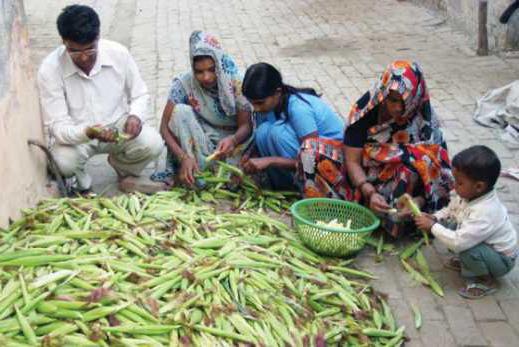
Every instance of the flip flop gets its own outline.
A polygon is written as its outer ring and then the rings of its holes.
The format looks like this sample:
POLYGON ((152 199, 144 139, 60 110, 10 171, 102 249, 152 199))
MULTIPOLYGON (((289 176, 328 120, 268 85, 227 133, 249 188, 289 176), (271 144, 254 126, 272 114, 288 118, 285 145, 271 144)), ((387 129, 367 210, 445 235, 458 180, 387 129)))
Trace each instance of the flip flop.
POLYGON ((463 297, 467 299, 479 299, 491 294, 497 291, 497 288, 486 286, 485 284, 474 282, 476 283, 471 283, 466 286, 466 287, 459 289, 458 294, 463 297), (477 294, 472 294, 470 290, 474 291, 475 290, 480 292, 477 294))
POLYGON ((166 169, 166 170, 158 172, 156 172, 150 175, 150 180, 151 180, 155 182, 162 182, 167 183, 173 179, 174 175, 174 174, 173 170, 169 169, 166 169))
POLYGON ((445 268, 458 272, 462 271, 461 270, 461 262, 460 258, 455 256, 456 257, 451 257, 447 263, 445 264, 444 265, 445 268))

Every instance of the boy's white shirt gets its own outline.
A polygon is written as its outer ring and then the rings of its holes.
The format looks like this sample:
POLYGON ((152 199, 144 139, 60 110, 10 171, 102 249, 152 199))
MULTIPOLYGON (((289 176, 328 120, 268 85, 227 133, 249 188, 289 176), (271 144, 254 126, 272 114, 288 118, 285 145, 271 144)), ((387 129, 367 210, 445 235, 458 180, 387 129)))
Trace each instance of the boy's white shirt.
POLYGON ((434 235, 450 249, 457 253, 467 250, 481 243, 487 244, 497 251, 505 255, 514 256, 517 251, 517 233, 511 222, 506 208, 500 201, 494 189, 492 191, 478 198, 471 201, 465 200, 454 194, 448 206, 433 215, 439 220, 451 218, 456 222, 457 226, 456 230, 449 229, 438 223, 434 224, 431 231, 434 235))

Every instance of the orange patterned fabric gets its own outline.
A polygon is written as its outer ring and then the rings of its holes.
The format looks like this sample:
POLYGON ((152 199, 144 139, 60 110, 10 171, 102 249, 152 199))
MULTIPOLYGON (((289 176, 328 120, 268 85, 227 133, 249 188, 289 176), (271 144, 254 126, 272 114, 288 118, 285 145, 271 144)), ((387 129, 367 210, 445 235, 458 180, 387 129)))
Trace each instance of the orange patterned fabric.
MULTIPOLYGON (((368 115, 373 116, 388 96, 390 91, 396 91, 402 96, 404 107, 403 121, 399 124, 392 119, 383 123, 376 124, 367 131, 367 141, 363 149, 363 165, 367 178, 391 205, 403 193, 425 197, 426 203, 423 209, 429 212, 442 208, 448 203, 453 181, 447 149, 440 127, 439 121, 430 104, 429 96, 422 70, 416 62, 402 61, 394 62, 388 66, 372 89, 362 96, 349 113, 348 121, 350 126, 368 115)), ((358 201, 362 196, 347 182, 346 199, 358 201)))
POLYGON ((345 184, 346 177, 344 170, 343 143, 339 141, 315 137, 307 139, 302 143, 298 158, 298 169, 296 173, 296 179, 305 198, 320 197, 327 197, 331 198, 344 199, 346 195, 345 184))

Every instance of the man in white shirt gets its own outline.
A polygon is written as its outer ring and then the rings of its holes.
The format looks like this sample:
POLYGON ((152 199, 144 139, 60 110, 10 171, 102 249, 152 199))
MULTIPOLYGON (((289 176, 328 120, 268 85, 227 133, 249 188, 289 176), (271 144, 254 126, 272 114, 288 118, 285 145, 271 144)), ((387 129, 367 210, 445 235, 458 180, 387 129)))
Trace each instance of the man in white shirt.
POLYGON ((158 132, 148 124, 151 119, 148 90, 140 75, 137 65, 127 49, 118 43, 100 39, 100 22, 97 14, 90 6, 72 5, 63 9, 57 20, 58 30, 64 44, 57 48, 44 59, 38 73, 38 81, 45 128, 49 135, 51 151, 63 175, 77 177, 78 191, 89 191, 93 180, 84 170, 88 159, 97 154, 108 153, 108 161, 118 174, 120 188, 132 186, 134 180, 149 163, 159 156, 163 148, 163 142, 158 132))

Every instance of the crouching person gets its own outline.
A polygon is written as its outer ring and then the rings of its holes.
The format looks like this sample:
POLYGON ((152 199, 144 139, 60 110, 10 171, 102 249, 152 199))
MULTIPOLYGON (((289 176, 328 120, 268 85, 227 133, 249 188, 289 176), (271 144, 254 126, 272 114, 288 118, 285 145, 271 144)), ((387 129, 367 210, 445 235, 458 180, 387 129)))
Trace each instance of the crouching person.
POLYGON ((453 159, 452 163, 455 182, 454 188, 457 196, 452 199, 448 206, 433 215, 424 214, 415 220, 417 225, 420 229, 429 231, 457 255, 449 260, 448 267, 460 271, 462 277, 467 278, 467 286, 459 290, 459 294, 465 298, 476 299, 492 293, 496 290, 495 278, 503 276, 513 268, 518 253, 517 242, 517 234, 511 222, 506 209, 500 201, 494 189, 495 184, 500 173, 501 167, 500 161, 494 152, 486 146, 473 146, 458 153, 453 159))
MULTIPOLYGON (((93 179, 85 172, 85 165, 92 156, 103 153, 108 154, 108 161, 118 174, 120 190, 127 191, 135 189, 136 178, 148 164, 160 155, 163 148, 163 142, 158 132, 147 124, 150 119, 148 91, 135 62, 127 49, 118 43, 100 39, 100 22, 97 13, 89 6, 73 5, 63 9, 57 20, 57 27, 63 43, 45 58, 40 67, 38 74, 38 83, 45 127, 49 135, 51 151, 62 173, 67 177, 75 176, 77 183, 76 189, 80 192, 89 192, 93 179)), ((154 190, 151 183, 143 191, 150 190, 154 190)), ((155 190, 163 190, 162 185, 155 190)))

